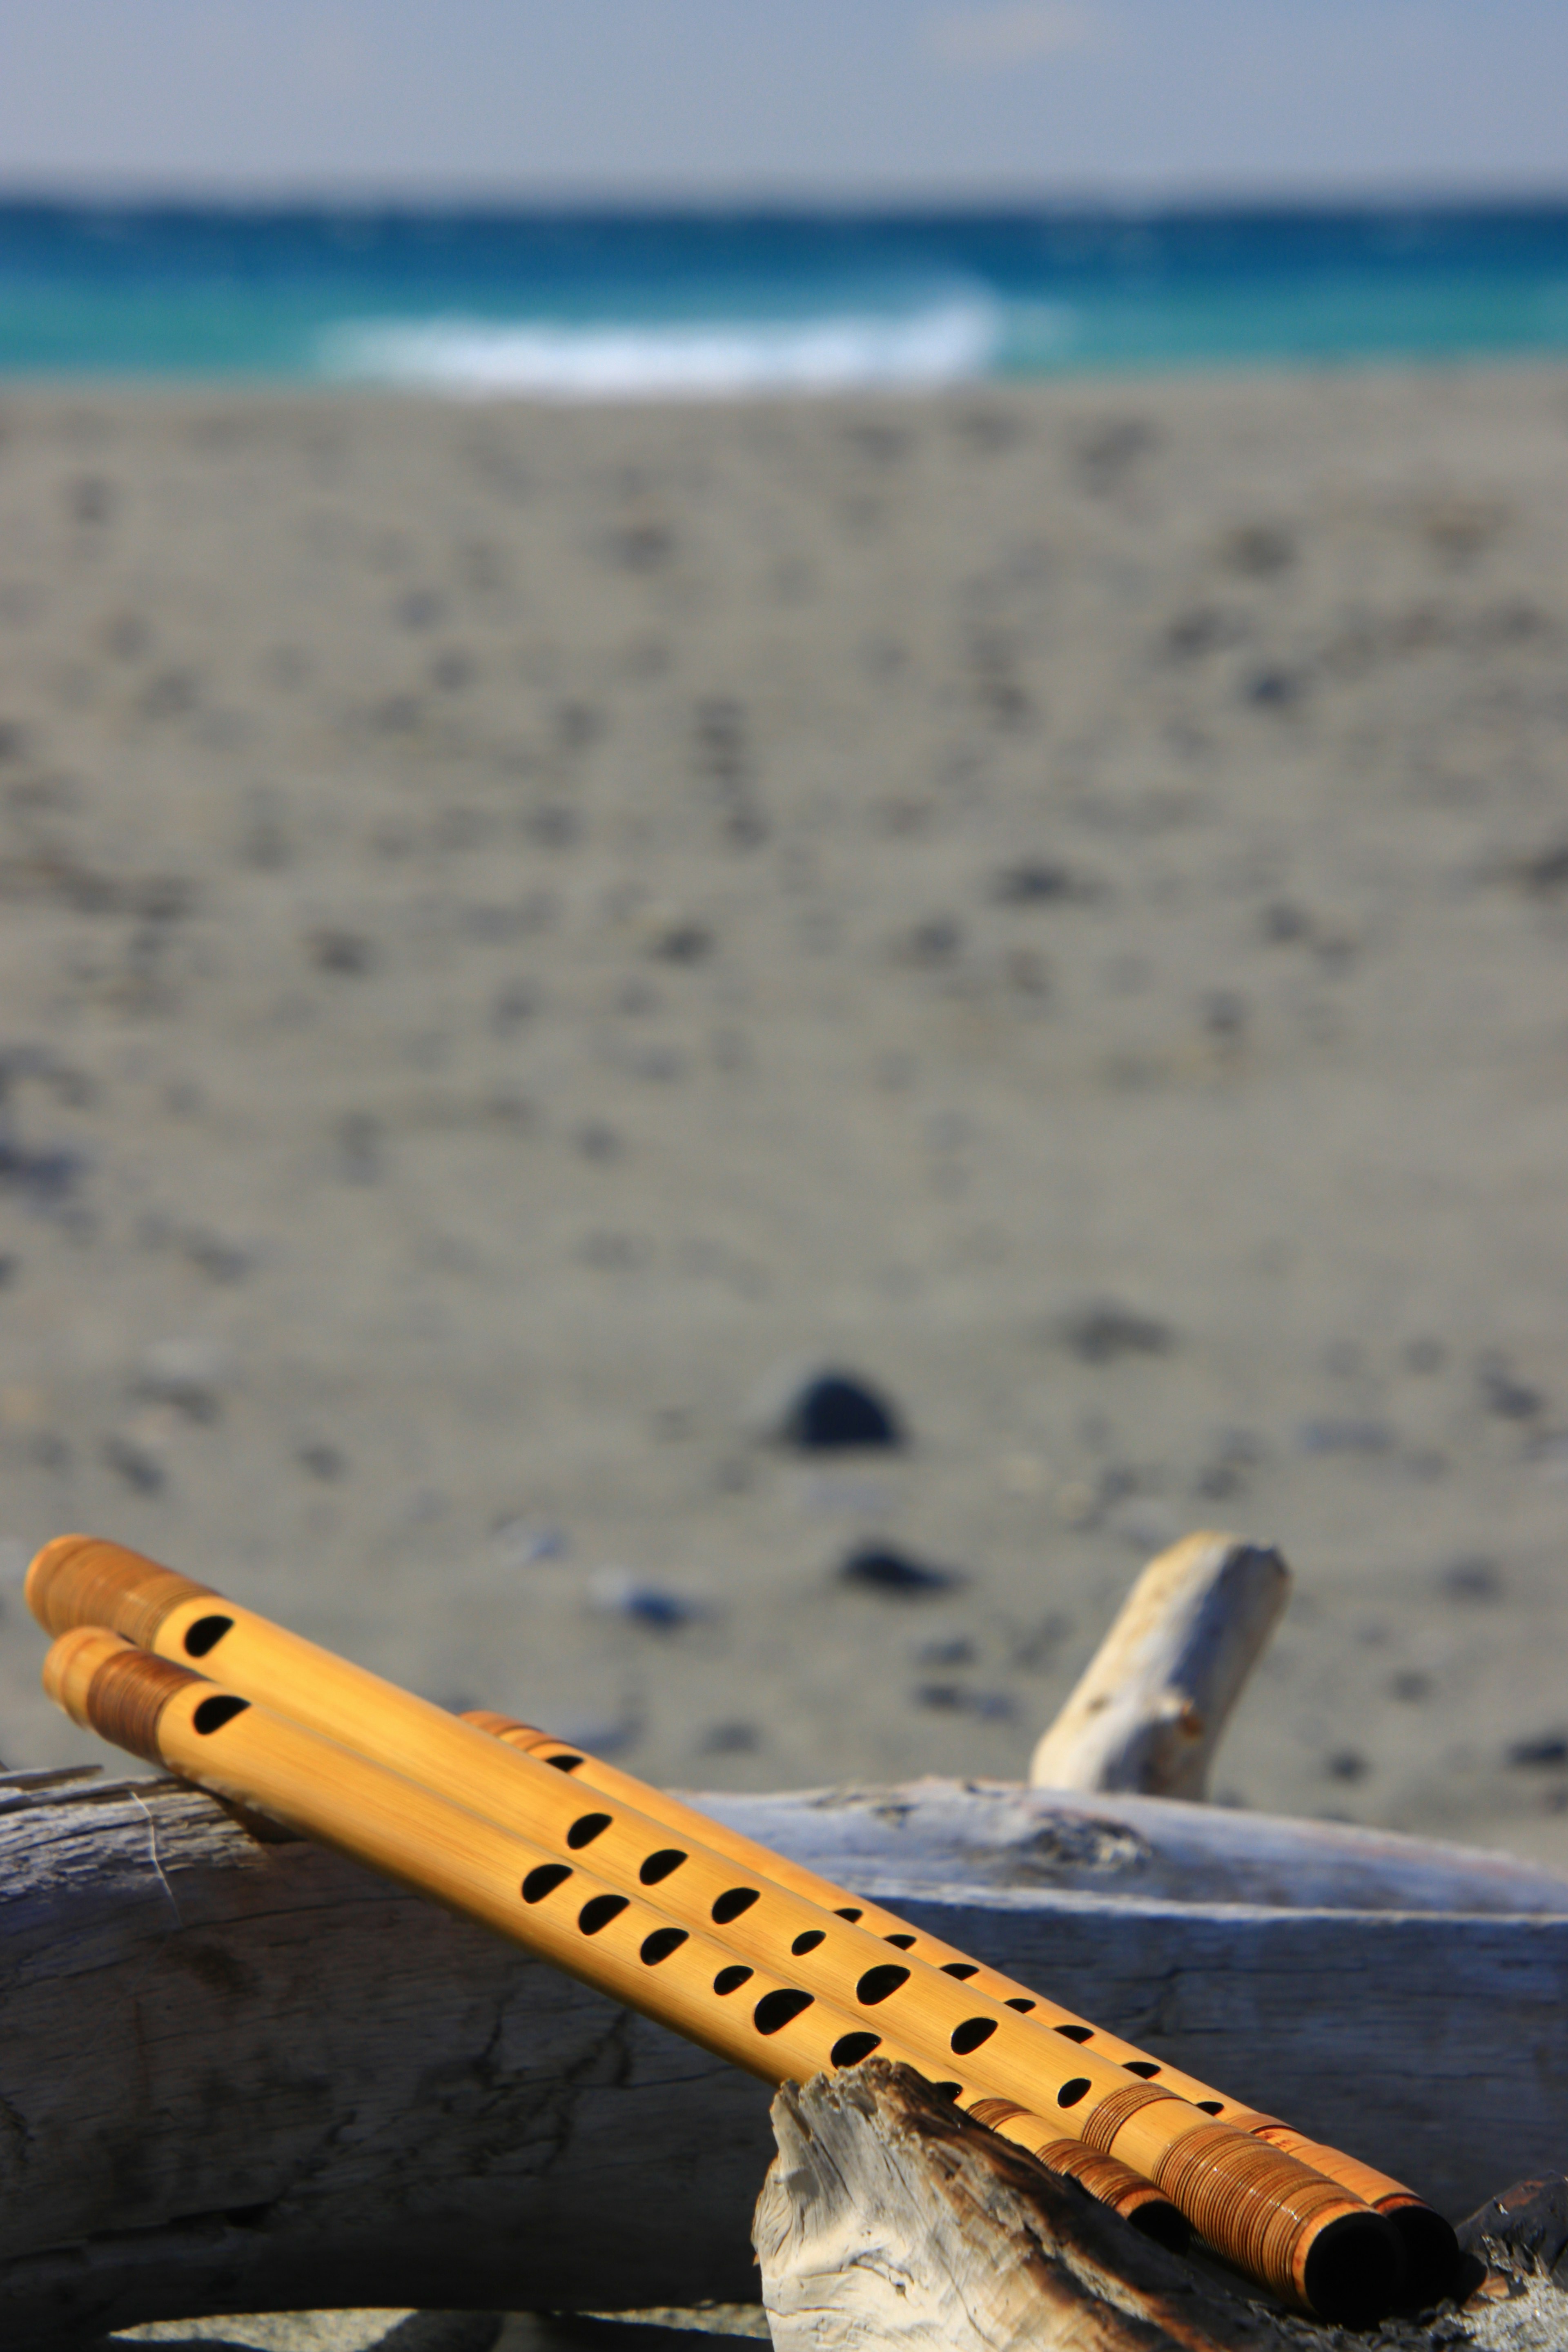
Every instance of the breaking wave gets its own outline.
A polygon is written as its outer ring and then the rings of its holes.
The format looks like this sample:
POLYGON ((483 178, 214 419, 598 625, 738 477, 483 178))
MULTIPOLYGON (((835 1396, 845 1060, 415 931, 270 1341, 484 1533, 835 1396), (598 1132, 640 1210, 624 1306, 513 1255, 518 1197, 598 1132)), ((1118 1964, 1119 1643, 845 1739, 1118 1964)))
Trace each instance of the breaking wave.
POLYGON ((859 389, 925 389, 975 379, 992 372, 1003 337, 1000 306, 970 297, 898 315, 827 315, 793 320, 637 324, 501 323, 458 317, 413 322, 371 321, 337 327, 323 340, 323 372, 336 378, 475 398, 518 396, 572 402, 632 399, 698 400, 747 395, 826 394, 859 389))

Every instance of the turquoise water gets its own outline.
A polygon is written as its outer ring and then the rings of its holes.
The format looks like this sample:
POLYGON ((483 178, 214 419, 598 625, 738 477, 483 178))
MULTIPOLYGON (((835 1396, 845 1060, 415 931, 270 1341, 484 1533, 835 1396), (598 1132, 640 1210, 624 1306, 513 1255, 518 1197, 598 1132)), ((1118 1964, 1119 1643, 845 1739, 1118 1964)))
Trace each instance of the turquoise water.
POLYGON ((0 204, 0 373, 374 383, 459 394, 586 399, 934 385, 980 378, 1087 370, 1521 355, 1568 352, 1568 205, 858 214, 499 213, 158 208, 0 204))

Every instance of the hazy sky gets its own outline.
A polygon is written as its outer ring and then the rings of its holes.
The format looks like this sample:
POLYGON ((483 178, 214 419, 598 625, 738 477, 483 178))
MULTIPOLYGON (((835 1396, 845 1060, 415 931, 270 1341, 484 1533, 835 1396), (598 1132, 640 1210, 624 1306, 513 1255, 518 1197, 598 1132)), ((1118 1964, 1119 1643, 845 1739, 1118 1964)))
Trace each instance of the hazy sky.
POLYGON ((0 0, 0 181, 12 186, 99 181, 142 188, 672 196, 952 195, 1061 191, 1568 188, 1568 0, 0 0))

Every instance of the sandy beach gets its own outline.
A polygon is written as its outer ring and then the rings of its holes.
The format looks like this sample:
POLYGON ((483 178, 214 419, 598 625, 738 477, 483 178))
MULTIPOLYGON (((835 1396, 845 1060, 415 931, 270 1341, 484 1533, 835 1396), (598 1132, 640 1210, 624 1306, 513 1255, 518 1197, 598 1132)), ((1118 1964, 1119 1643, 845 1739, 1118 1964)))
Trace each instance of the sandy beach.
POLYGON ((1280 1545, 1298 1591, 1222 1753, 1217 1791, 1236 1802, 1447 1834, 1568 1864, 1568 376, 1544 367, 1065 383, 920 399, 604 411, 428 404, 385 396, 9 391, 0 418, 0 1756, 13 1768, 106 1754, 47 1707, 20 1580, 36 1546, 69 1528, 117 1536, 448 1702, 513 1710, 674 1785, 776 1787, 934 1772, 1017 1776, 1145 1557, 1204 1525, 1280 1545), (908 1427, 900 1451, 803 1456, 759 1434, 792 1367, 868 1379, 908 1427), (952 1575, 912 1595, 843 1581, 839 1564, 869 1543, 952 1575))

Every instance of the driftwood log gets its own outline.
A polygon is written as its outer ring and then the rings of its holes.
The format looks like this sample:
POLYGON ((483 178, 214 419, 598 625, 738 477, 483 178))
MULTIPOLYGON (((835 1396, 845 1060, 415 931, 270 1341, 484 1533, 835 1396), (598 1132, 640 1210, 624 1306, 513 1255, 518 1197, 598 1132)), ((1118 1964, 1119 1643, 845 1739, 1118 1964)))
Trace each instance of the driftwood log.
MULTIPOLYGON (((1357 2337, 1285 2312, 1204 2260, 1175 2257, 935 2097, 918 2075, 872 2058, 855 2069, 781 2091, 773 2108, 778 2151, 756 2208, 755 2236, 774 2352, 858 2352, 864 2347, 960 2352, 1343 2352, 1357 2337)), ((1568 2291, 1556 2273, 1568 2271, 1568 2182, 1560 2176, 1511 2189, 1474 2217, 1464 2231, 1468 2256, 1454 2302, 1436 2314, 1385 2321, 1375 2335, 1379 2352, 1424 2352, 1467 2344, 1510 2352, 1560 2352, 1568 2340, 1568 2291)))
POLYGON ((1036 1748, 1029 1771, 1031 1785, 1062 1790, 1129 1791, 1199 1800, 1206 1795, 1209 1766, 1225 1725, 1288 1600, 1291 1575, 1278 1551, 1227 1534, 1205 1531, 1192 1535, 1156 1558, 1141 1575, 1088 1669, 1036 1748))
MULTIPOLYGON (((599 2310, 755 2299, 748 2221, 772 2150, 767 2095, 756 2084, 496 1940, 312 1846, 268 1836, 175 1781, 100 1781, 85 1772, 9 1775, 0 1794, 0 2345, 61 2346, 162 2315, 371 2305, 429 2310, 599 2310)), ((1409 2180, 1457 2218, 1510 2179, 1562 2164, 1568 2125, 1568 1882, 1511 1859, 1329 1824, 1282 1822, 1147 1796, 925 1781, 907 1788, 698 1800, 734 1826, 873 1896, 1184 2066, 1409 2180)))

